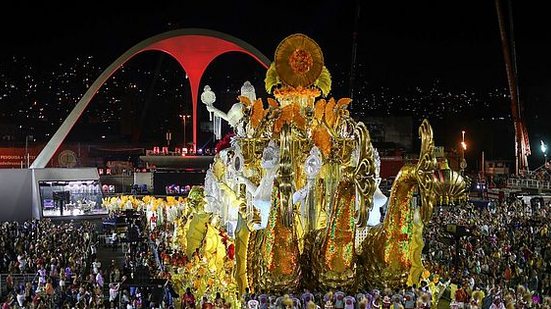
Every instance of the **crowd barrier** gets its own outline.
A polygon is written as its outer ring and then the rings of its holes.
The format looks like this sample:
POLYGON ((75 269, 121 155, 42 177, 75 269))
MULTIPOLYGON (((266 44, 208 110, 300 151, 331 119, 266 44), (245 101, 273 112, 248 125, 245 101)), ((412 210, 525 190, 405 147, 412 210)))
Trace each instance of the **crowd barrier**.
POLYGON ((507 187, 512 188, 517 188, 522 189, 520 188, 533 189, 544 189, 551 190, 551 182, 547 181, 542 181, 534 179, 525 179, 513 178, 509 178, 507 181, 507 187))

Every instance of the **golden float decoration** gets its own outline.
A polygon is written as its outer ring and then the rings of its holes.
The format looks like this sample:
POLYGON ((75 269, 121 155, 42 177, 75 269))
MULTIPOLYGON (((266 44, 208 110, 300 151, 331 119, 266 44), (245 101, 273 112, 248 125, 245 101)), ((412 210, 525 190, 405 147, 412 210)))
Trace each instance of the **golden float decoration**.
POLYGON ((306 87, 312 85, 320 76, 322 72, 324 64, 323 54, 320 47, 315 41, 303 34, 294 34, 283 40, 278 46, 275 52, 275 69, 280 80, 288 86, 297 87, 301 86, 306 87))
POLYGON ((351 98, 326 98, 331 89, 331 76, 324 64, 322 51, 315 41, 302 34, 294 34, 283 40, 275 51, 275 59, 265 75, 266 90, 275 97, 267 99, 267 105, 260 99, 238 98, 243 107, 243 131, 237 131, 230 146, 216 155, 206 178, 204 191, 195 191, 175 222, 175 243, 194 264, 188 264, 177 275, 180 286, 190 286, 208 293, 217 290, 243 293, 247 287, 252 292, 292 293, 302 288, 364 288, 363 283, 392 287, 416 284, 428 275, 420 257, 423 246, 423 227, 431 219, 433 206, 439 203, 456 203, 465 200, 468 182, 455 171, 440 169, 434 156, 433 131, 426 119, 419 128, 421 147, 418 160, 405 164, 393 184, 384 221, 376 226, 366 226, 373 207, 373 197, 377 188, 376 152, 371 143, 367 126, 352 119, 347 109, 351 98), (411 202, 416 191, 420 197, 420 206, 415 208, 411 202), (232 247, 236 256, 228 257, 228 242, 232 247), (231 235, 230 239, 222 238, 223 233, 231 235), (221 278, 213 277, 212 269, 221 278))

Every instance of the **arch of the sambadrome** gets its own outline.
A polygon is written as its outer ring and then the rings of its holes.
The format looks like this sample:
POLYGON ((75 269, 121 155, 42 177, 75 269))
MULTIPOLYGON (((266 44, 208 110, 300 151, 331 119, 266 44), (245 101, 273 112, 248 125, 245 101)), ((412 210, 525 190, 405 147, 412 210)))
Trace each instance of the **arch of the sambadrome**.
POLYGON ((191 90, 192 100, 193 134, 193 143, 195 148, 197 144, 197 100, 199 96, 199 88, 202 76, 209 64, 220 55, 230 52, 241 52, 249 55, 267 69, 271 61, 258 50, 251 45, 235 37, 216 31, 204 29, 189 28, 170 31, 151 37, 135 45, 127 51, 106 68, 86 92, 31 165, 31 168, 44 168, 53 156, 68 134, 71 129, 83 113, 94 96, 108 79, 123 65, 139 53, 146 51, 159 51, 169 54, 178 62, 188 76, 191 90))

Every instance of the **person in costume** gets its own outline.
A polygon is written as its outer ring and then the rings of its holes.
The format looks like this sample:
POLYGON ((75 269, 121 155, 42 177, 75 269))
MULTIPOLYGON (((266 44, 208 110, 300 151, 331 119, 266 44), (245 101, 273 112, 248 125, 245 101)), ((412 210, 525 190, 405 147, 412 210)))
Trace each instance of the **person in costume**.
POLYGON ((247 302, 247 309, 258 309, 260 304, 258 300, 254 299, 252 299, 247 302))
POLYGON ((332 291, 329 291, 329 292, 325 294, 324 299, 324 309, 332 309, 334 308, 333 301, 333 295, 332 291))
POLYGON ((338 288, 334 295, 334 301, 335 309, 344 309, 345 304, 344 299, 346 296, 344 292, 340 291, 338 288))
POLYGON ((390 309, 392 304, 391 298, 387 295, 384 295, 383 297, 382 304, 382 308, 385 309, 390 309))
POLYGON ((183 304, 184 308, 195 308, 196 304, 195 296, 194 296, 189 287, 188 288, 187 286, 186 291, 183 297, 183 304))
POLYGON ((378 289, 374 289, 371 294, 372 294, 371 307, 373 309, 377 309, 382 308, 382 301, 381 297, 380 292, 378 289))
POLYGON ((262 292, 261 293, 258 297, 259 305, 259 309, 268 309, 270 304, 269 296, 266 294, 262 292))
POLYGON ((356 299, 352 296, 349 295, 349 296, 344 297, 344 309, 355 309, 356 299))
POLYGON ((293 309, 293 301, 291 297, 287 294, 285 294, 281 299, 280 303, 280 307, 278 308, 285 309, 293 309))

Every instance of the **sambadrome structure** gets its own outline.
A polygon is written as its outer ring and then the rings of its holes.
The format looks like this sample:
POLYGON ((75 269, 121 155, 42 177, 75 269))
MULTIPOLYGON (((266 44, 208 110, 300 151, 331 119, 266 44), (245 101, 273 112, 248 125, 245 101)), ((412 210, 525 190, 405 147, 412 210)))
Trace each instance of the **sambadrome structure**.
POLYGON ((327 97, 331 89, 331 76, 324 64, 323 54, 317 43, 303 34, 294 34, 284 39, 276 49, 274 60, 266 73, 265 88, 274 98, 257 99, 253 91, 242 90, 242 95, 227 114, 211 106, 207 106, 210 112, 229 120, 236 134, 232 139, 231 146, 217 154, 204 182, 205 210, 234 237, 235 253, 234 277, 241 292, 248 286, 252 291, 276 292, 295 291, 304 286, 354 289, 363 282, 393 286, 418 283, 422 272, 423 225, 430 220, 435 203, 449 203, 466 198, 467 183, 457 172, 448 171, 443 182, 433 176, 438 167, 433 152, 433 134, 430 124, 425 119, 418 130, 421 143, 419 159, 403 167, 392 187, 386 215, 382 223, 370 227, 367 223, 373 209, 373 197, 378 188, 378 156, 371 143, 369 133, 365 125, 352 119, 347 109, 350 99, 327 97), (416 191, 421 198, 418 206, 413 206, 412 199, 416 191))
POLYGON ((264 67, 268 67, 270 61, 262 53, 248 43, 226 34, 211 30, 191 28, 170 31, 151 37, 136 44, 119 57, 104 70, 100 76, 96 79, 58 129, 41 152, 33 162, 30 168, 45 168, 72 128, 88 106, 95 95, 109 78, 120 68, 135 56, 147 51, 159 51, 167 54, 174 58, 185 71, 190 84, 192 99, 193 144, 195 149, 197 142, 197 103, 199 95, 199 87, 203 74, 211 62, 220 55, 231 52, 237 52, 249 55, 264 67))

